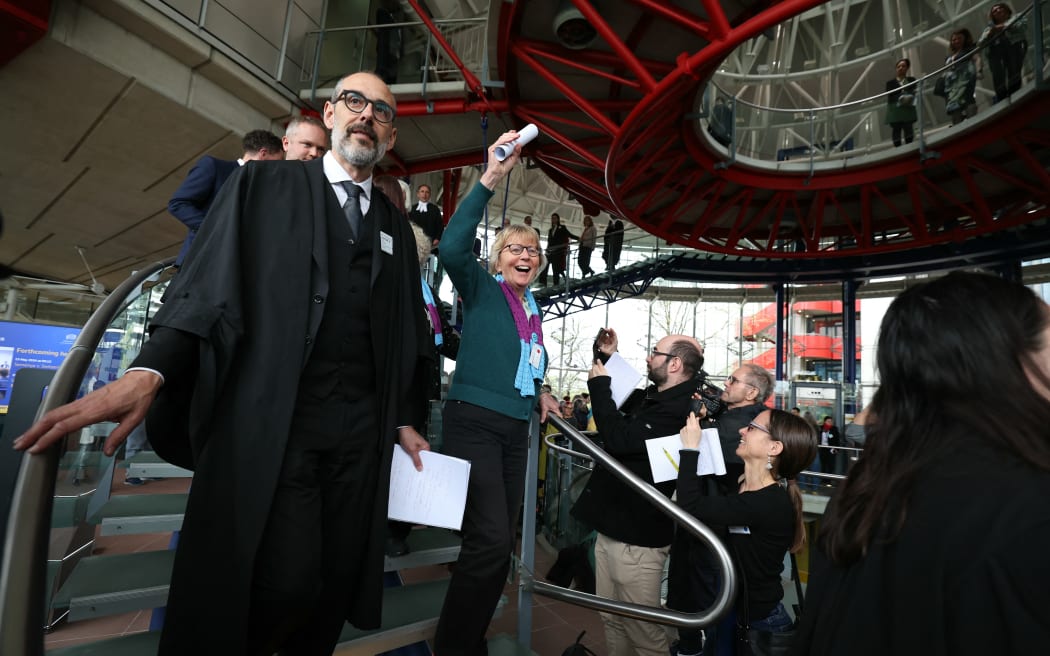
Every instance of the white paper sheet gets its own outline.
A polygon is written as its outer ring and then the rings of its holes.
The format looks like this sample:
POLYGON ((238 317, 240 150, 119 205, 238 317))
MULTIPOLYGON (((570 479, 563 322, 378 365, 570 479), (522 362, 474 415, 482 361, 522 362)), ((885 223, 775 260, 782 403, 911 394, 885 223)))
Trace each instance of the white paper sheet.
POLYGON ((611 378, 611 392, 614 401, 619 408, 644 377, 637 371, 624 359, 617 353, 613 353, 604 365, 611 378))
MULTIPOLYGON (((677 479, 680 460, 680 451, 683 447, 680 434, 646 440, 646 447, 654 483, 677 479)), ((697 470, 697 475, 724 475, 726 470, 717 428, 702 429, 697 470)))
POLYGON ((423 472, 416 471, 411 457, 397 444, 394 451, 390 481, 388 519, 459 530, 463 520, 471 462, 428 451, 420 452, 423 465, 423 472))

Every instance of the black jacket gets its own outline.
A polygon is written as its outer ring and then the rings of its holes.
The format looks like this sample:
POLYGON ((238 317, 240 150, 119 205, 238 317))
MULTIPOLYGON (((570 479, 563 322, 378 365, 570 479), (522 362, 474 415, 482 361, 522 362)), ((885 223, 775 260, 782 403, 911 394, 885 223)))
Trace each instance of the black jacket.
MULTIPOLYGON (((653 480, 645 446, 645 440, 677 434, 684 425, 692 393, 696 391, 696 381, 690 380, 660 392, 650 386, 638 411, 625 417, 617 409, 610 390, 611 377, 595 377, 588 382, 591 397, 593 417, 605 450, 637 475, 651 484, 653 480)), ((671 544, 674 522, 609 472, 596 466, 586 487, 572 510, 572 515, 604 535, 625 543, 647 547, 662 547, 671 544)), ((660 492, 669 497, 675 489, 674 480, 654 485, 660 492)))
MULTIPOLYGON (((157 453, 179 453, 178 463, 196 468, 176 558, 161 653, 190 653, 206 643, 209 652, 243 653, 249 594, 255 557, 267 521, 290 430, 300 374, 308 358, 321 321, 328 285, 327 212, 341 212, 319 159, 309 162, 253 162, 235 172, 217 197, 184 266, 173 281, 165 303, 151 323, 155 338, 147 342, 135 364, 159 368, 167 379, 146 421, 157 453)), ((412 232, 385 195, 374 192, 368 216, 375 221, 372 284, 371 330, 380 433, 375 437, 381 463, 371 525, 361 528, 371 536, 361 556, 367 564, 359 587, 346 593, 346 618, 364 629, 379 626, 388 481, 397 425, 422 425, 419 411, 421 354, 427 349, 418 263, 412 232), (388 249, 381 248, 381 232, 390 236, 388 249)))

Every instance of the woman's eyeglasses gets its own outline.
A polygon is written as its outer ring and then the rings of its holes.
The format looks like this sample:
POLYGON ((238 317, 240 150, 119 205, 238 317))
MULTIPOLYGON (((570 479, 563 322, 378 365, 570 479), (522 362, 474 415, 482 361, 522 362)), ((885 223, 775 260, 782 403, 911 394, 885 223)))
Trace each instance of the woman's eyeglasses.
POLYGON ((541 254, 539 248, 526 246, 519 244, 509 244, 501 250, 509 250, 512 255, 517 256, 521 255, 523 251, 527 251, 530 257, 537 257, 541 254))
POLYGON ((767 434, 771 434, 769 429, 758 424, 754 422, 750 422, 748 425, 749 430, 754 429, 764 432, 767 434))

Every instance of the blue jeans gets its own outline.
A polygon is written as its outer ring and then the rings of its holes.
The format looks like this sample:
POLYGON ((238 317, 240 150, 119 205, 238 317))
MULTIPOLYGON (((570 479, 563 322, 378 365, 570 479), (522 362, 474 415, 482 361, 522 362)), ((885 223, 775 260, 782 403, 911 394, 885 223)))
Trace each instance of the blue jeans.
POLYGON ((782 603, 778 603, 768 616, 760 620, 750 622, 750 628, 755 630, 766 631, 774 633, 782 633, 788 631, 793 628, 794 622, 788 614, 782 603))

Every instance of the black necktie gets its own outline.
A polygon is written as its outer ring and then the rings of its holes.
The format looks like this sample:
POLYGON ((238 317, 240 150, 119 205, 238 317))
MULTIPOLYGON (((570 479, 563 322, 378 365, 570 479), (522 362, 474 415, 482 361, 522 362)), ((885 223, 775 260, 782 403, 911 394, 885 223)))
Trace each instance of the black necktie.
POLYGON ((347 200, 343 207, 355 239, 359 237, 362 217, 360 206, 359 198, 362 188, 350 181, 343 181, 342 184, 347 193, 347 200))

